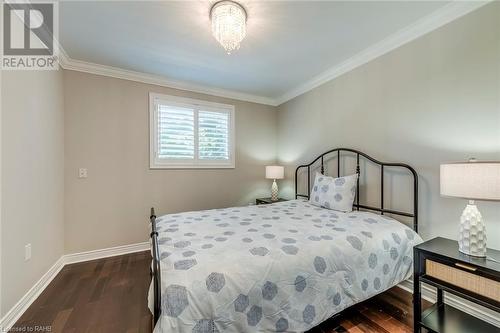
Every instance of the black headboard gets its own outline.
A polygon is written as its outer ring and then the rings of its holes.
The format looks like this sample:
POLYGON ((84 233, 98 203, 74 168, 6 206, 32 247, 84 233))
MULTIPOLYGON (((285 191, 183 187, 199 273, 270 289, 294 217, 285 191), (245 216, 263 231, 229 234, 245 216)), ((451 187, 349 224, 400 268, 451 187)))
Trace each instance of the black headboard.
POLYGON ((323 175, 324 173, 324 162, 325 156, 333 153, 337 153, 337 177, 340 177, 340 170, 341 152, 348 152, 356 154, 356 173, 361 174, 360 165, 360 157, 364 158, 380 166, 381 191, 380 192, 380 207, 375 207, 364 205, 359 203, 359 176, 358 179, 356 189, 356 201, 353 206, 358 210, 363 209, 380 212, 382 215, 385 213, 413 218, 413 229, 418 233, 418 176, 415 170, 409 165, 402 163, 391 163, 381 162, 373 158, 362 152, 353 149, 345 148, 335 148, 322 154, 308 164, 298 166, 295 172, 295 198, 302 197, 310 198, 311 186, 310 182, 311 178, 311 166, 319 160, 320 160, 320 170, 323 175), (384 167, 399 167, 404 168, 410 171, 413 178, 413 212, 405 212, 388 209, 384 207, 384 167), (307 194, 298 194, 298 171, 303 168, 307 168, 307 194))

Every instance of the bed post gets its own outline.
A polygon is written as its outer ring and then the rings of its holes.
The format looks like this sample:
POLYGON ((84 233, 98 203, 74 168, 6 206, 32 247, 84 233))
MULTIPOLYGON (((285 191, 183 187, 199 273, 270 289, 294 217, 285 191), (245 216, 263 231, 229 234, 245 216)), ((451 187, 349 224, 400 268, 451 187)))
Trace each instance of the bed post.
POLYGON ((299 168, 296 168, 295 173, 295 199, 299 198, 298 197, 298 172, 299 168))
POLYGON ((150 219, 151 225, 151 232, 150 236, 151 238, 152 254, 153 258, 152 269, 153 287, 154 291, 154 308, 153 315, 154 325, 156 324, 161 314, 161 276, 160 263, 158 243, 158 233, 156 227, 156 217, 154 208, 152 206, 151 211, 150 219))
POLYGON ((342 149, 338 149, 337 152, 337 166, 338 168, 337 173, 337 177, 340 177, 340 150, 342 149))
POLYGON ((307 167, 308 177, 307 187, 308 189, 308 199, 310 199, 310 194, 311 190, 310 185, 310 166, 307 167))
POLYGON ((356 189, 356 203, 357 209, 359 212, 359 195, 360 173, 360 164, 359 166, 360 159, 360 155, 361 154, 357 153, 357 159, 356 172, 358 176, 357 178, 356 189))
POLYGON ((381 177, 381 194, 380 198, 381 202, 380 203, 381 211, 381 215, 384 215, 384 166, 383 163, 380 167, 381 177))
POLYGON ((412 168, 409 170, 412 172, 414 179, 414 213, 413 220, 414 224, 413 225, 414 231, 418 233, 418 175, 415 170, 412 168))

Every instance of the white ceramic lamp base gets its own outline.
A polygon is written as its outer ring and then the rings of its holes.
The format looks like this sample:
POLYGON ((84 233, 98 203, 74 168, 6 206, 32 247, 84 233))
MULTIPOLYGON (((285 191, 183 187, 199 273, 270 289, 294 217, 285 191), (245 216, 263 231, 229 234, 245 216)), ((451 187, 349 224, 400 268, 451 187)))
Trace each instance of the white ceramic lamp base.
POLYGON ((273 179, 273 183, 271 189, 271 201, 278 201, 278 186, 275 179, 274 181, 273 179))
POLYGON ((485 226, 481 214, 474 203, 474 201, 470 201, 468 205, 465 208, 460 219, 459 247, 460 252, 468 255, 480 257, 486 257, 486 240, 487 242, 485 226))

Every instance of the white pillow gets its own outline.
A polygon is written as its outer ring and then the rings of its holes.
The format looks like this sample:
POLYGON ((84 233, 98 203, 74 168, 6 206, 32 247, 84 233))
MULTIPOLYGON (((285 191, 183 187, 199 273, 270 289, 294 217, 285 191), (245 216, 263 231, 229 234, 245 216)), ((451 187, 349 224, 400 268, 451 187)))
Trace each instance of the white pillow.
POLYGON ((315 179, 310 198, 311 204, 318 206, 343 212, 351 212, 356 192, 356 189, 358 174, 336 178, 325 176, 319 173, 316 173, 315 179))

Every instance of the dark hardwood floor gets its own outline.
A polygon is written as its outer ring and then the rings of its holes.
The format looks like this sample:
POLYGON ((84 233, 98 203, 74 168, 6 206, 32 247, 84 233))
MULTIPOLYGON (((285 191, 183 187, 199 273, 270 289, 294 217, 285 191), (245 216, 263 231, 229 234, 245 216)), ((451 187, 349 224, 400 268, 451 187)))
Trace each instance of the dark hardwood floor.
MULTIPOLYGON (((65 266, 44 291, 16 323, 12 332, 34 331, 27 328, 46 327, 44 331, 57 332, 127 332, 151 332, 151 316, 147 307, 147 295, 150 281, 149 268, 151 258, 148 251, 65 266)), ((411 294, 398 288, 393 288, 380 295, 348 309, 338 318, 327 321, 308 333, 359 332, 412 332, 411 294)))
POLYGON ((131 254, 65 266, 40 296, 23 315, 16 324, 16 329, 25 326, 52 326, 51 332, 142 332, 151 332, 151 319, 147 304, 147 296, 149 285, 149 266, 151 259, 149 252, 131 254))

